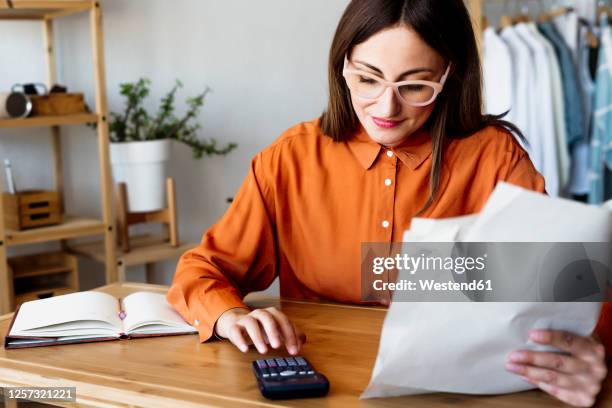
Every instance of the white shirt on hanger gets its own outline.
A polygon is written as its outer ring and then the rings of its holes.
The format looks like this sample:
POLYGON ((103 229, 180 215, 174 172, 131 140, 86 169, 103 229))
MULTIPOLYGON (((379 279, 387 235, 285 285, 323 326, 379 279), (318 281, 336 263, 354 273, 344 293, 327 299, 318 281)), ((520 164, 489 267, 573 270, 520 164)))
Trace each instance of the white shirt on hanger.
POLYGON ((538 143, 534 138, 532 126, 531 111, 531 104, 536 102, 531 99, 532 79, 532 63, 529 48, 521 39, 513 26, 502 29, 501 37, 507 45, 512 57, 513 87, 513 96, 514 124, 522 131, 529 142, 529 147, 523 146, 529 154, 531 160, 537 169, 541 168, 541 155, 538 149, 538 143))
POLYGON ((552 18, 555 26, 572 52, 572 55, 575 63, 577 61, 578 39, 578 16, 575 10, 552 18))
POLYGON ((540 143, 541 163, 538 169, 544 177, 546 182, 546 190, 551 197, 559 196, 559 176, 557 152, 557 146, 553 108, 551 70, 546 47, 532 31, 526 23, 521 23, 515 26, 517 33, 530 49, 532 60, 533 84, 532 95, 534 103, 531 108, 533 130, 534 134, 532 138, 535 143, 540 143))
POLYGON ((483 73, 484 91, 485 113, 498 115, 507 111, 510 111, 504 119, 514 123, 515 119, 515 115, 513 99, 513 76, 512 57, 507 45, 498 35, 493 27, 488 27, 483 34, 483 73))
POLYGON ((529 23, 528 26, 533 34, 545 48, 549 63, 551 78, 552 101, 555 138, 555 149, 557 157, 558 170, 559 174, 559 189, 560 195, 566 192, 570 181, 571 167, 571 160, 567 144, 567 131, 565 121, 565 109, 563 85, 560 65, 554 48, 547 38, 541 34, 534 23, 529 23))
POLYGON ((573 0, 574 8, 577 12, 578 16, 586 19, 591 22, 595 22, 595 18, 597 7, 597 0, 573 0))

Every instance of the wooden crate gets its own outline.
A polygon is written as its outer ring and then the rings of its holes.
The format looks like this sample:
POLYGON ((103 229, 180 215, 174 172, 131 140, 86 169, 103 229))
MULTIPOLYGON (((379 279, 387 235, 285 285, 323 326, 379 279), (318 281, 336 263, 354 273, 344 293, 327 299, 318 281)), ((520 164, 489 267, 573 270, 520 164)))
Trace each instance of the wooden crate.
POLYGON ((62 220, 60 209, 60 200, 58 192, 52 191, 31 190, 20 192, 16 194, 3 193, 4 219, 6 228, 14 230, 21 230, 29 228, 59 224, 62 220))
POLYGON ((77 261, 76 257, 65 252, 52 252, 8 258, 8 263, 12 272, 12 276, 14 295, 14 308, 26 301, 35 300, 79 291, 77 261))
POLYGON ((86 112, 84 97, 83 93, 52 93, 45 95, 34 95, 30 96, 32 103, 32 116, 51 116, 66 115, 84 113, 86 112))

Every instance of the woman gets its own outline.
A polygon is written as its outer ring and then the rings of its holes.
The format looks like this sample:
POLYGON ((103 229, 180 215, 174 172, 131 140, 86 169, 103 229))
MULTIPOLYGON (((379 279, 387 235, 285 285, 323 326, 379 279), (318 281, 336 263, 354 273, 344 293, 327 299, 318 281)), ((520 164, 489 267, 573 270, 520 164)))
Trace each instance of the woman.
MULTIPOLYGON (((290 354, 297 354, 305 338, 281 311, 274 308, 249 310, 241 300, 248 292, 265 289, 279 275, 282 297, 361 303, 360 242, 400 242, 413 216, 443 218, 479 212, 499 180, 544 193, 544 181, 511 133, 521 134, 513 125, 494 116, 482 116, 480 64, 470 18, 462 0, 352 0, 338 25, 331 49, 329 67, 329 105, 320 119, 294 126, 253 159, 248 175, 227 213, 206 232, 199 247, 186 253, 180 260, 168 299, 184 318, 198 327, 202 342, 214 335, 228 339, 245 353, 252 343, 261 354, 284 345, 290 354)), ((591 404, 606 373, 603 347, 597 340, 559 332, 540 331, 531 333, 532 340, 567 350, 569 355, 520 351, 510 354, 506 368, 566 402, 586 406, 591 404)))

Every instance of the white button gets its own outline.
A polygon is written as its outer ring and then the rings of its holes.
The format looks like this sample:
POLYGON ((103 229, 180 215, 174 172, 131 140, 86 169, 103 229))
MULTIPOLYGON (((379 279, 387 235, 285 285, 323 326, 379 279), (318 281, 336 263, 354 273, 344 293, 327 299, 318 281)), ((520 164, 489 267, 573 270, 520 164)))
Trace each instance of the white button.
POLYGON ((388 178, 384 180, 384 182, 386 186, 391 186, 392 182, 392 180, 388 178))
POLYGON ((200 322, 198 322, 200 321, 196 319, 194 322, 194 325, 197 326, 198 326, 200 322))
POLYGON ((390 225, 389 221, 385 220, 382 223, 382 227, 384 228, 388 228, 390 225))
POLYGON ((392 158, 394 154, 393 153, 391 150, 388 150, 386 154, 387 154, 387 156, 391 158, 391 156, 392 158))

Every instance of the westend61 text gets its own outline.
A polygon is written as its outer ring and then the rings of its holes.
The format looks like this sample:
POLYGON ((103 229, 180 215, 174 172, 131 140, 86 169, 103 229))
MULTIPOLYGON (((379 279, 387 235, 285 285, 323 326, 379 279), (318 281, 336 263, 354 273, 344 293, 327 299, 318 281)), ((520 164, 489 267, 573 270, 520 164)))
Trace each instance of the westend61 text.
POLYGON ((419 280, 418 282, 406 280, 400 280, 396 282, 385 282, 381 280, 375 280, 373 283, 373 288, 378 291, 415 291, 419 290, 426 291, 493 291, 491 280, 476 280, 469 282, 455 282, 451 281, 443 282, 437 282, 433 280, 419 280))

